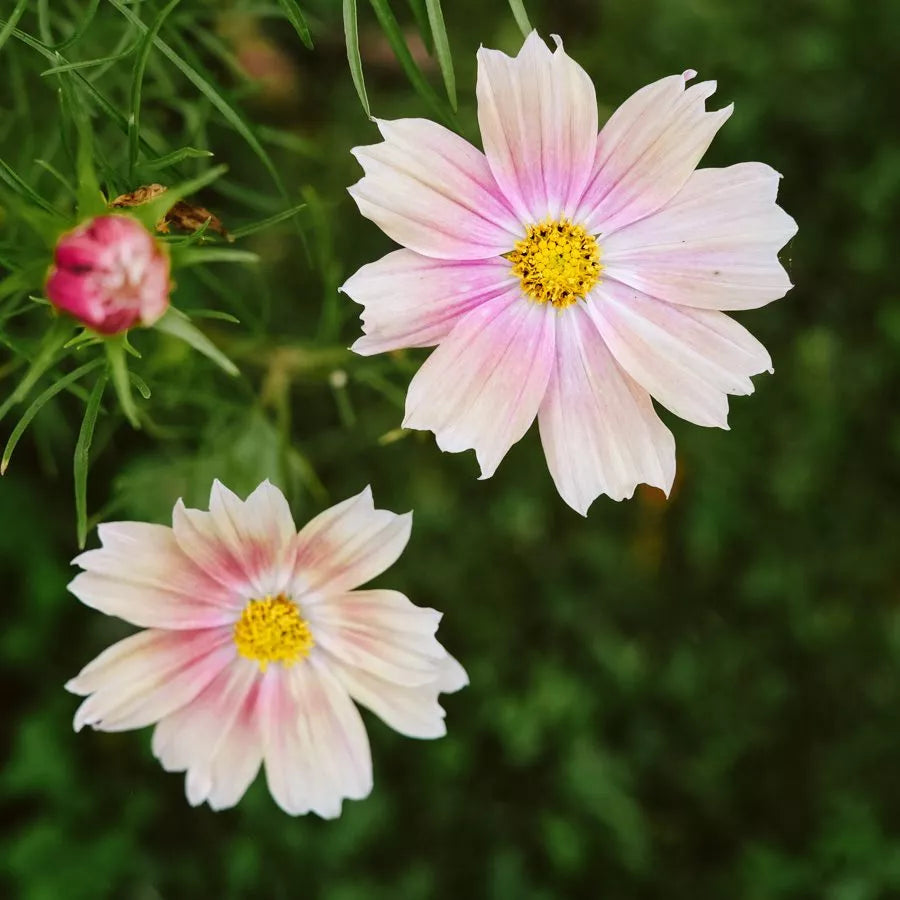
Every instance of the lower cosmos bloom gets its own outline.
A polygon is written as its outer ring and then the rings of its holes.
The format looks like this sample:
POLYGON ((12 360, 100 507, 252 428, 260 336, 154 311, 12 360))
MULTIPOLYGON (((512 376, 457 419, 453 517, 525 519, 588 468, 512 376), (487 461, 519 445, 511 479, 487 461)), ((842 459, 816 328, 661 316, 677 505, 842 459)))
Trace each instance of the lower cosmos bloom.
POLYGON ((68 313, 92 329, 103 334, 116 334, 137 325, 153 325, 169 307, 170 267, 168 255, 150 232, 134 219, 123 215, 103 215, 90 220, 62 236, 58 241, 46 286, 47 297, 55 307, 68 313))
POLYGON ((109 732, 154 725, 153 752, 167 771, 185 771, 188 802, 223 809, 237 804, 264 764, 269 790, 280 807, 292 815, 314 812, 326 819, 340 815, 342 799, 367 797, 372 787, 372 762, 366 731, 353 699, 371 710, 395 730, 415 738, 437 738, 446 732, 438 694, 457 690, 467 683, 466 673, 435 638, 440 613, 416 606, 396 590, 355 590, 393 564, 408 542, 412 517, 375 509, 369 488, 312 519, 298 534, 283 493, 266 481, 243 502, 216 481, 207 512, 175 505, 172 528, 130 521, 99 526, 102 548, 85 552, 74 561, 84 569, 69 587, 83 603, 146 629, 109 647, 66 685, 69 690, 85 697, 74 718, 76 731, 87 725, 109 732))
POLYGON ((670 76, 639 90, 618 109, 599 132, 595 90, 587 74, 558 45, 554 53, 532 32, 516 59, 483 47, 478 54, 478 115, 485 153, 441 126, 422 119, 377 122, 384 142, 353 150, 366 174, 350 191, 361 211, 404 247, 357 271, 342 289, 363 307, 363 335, 352 348, 362 354, 438 345, 409 386, 404 427, 433 431, 443 451, 475 450, 485 479, 537 418, 549 469, 562 498, 582 514, 599 494, 626 499, 642 481, 669 492, 675 473, 674 439, 654 411, 651 397, 676 414, 699 425, 727 428, 728 394, 751 394, 751 376, 773 368, 767 351, 749 332, 723 312, 755 308, 783 296, 791 286, 777 253, 796 231, 795 222, 775 204, 779 174, 762 163, 695 169, 732 107, 707 113, 704 101, 716 90, 713 81, 687 86, 696 73, 670 76))

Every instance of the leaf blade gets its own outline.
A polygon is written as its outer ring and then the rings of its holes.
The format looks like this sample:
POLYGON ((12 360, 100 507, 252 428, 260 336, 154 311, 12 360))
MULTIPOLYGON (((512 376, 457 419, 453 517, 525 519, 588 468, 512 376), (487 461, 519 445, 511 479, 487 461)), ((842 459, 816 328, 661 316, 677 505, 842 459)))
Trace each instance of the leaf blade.
POLYGON ((209 338, 193 325, 188 317, 183 313, 170 307, 166 314, 153 326, 160 331, 183 341, 217 364, 229 375, 237 376, 239 371, 236 365, 221 351, 212 342, 209 338))
POLYGON ((369 0, 388 41, 397 59, 414 88, 442 120, 454 125, 452 112, 445 105, 425 77, 413 58, 399 25, 387 0, 369 0))
POLYGON ((302 43, 310 50, 314 49, 310 31, 303 14, 296 0, 277 0, 286 17, 297 33, 302 43))
POLYGON ((343 0, 343 16, 346 46, 351 78, 364 111, 368 117, 372 117, 365 84, 359 45, 358 25, 356 0, 343 0))
POLYGON ((73 467, 75 487, 76 524, 78 547, 83 549, 86 541, 87 533, 87 479, 91 444, 103 394, 108 378, 108 372, 103 372, 96 381, 89 397, 76 444, 73 460, 73 467))
POLYGON ((128 121, 129 127, 129 175, 132 181, 140 150, 140 114, 143 79, 149 57, 154 45, 154 41, 158 34, 165 20, 181 0, 171 0, 167 5, 161 10, 144 33, 134 68, 130 92, 131 114, 128 121))
POLYGON ((531 25, 526 11, 524 5, 523 0, 509 0, 509 4, 514 18, 524 37, 527 38, 533 29, 531 25))
MULTIPOLYGON (((240 135, 263 164, 279 191, 286 196, 286 190, 276 166, 244 118, 216 89, 214 85, 184 59, 168 44, 157 35, 153 41, 155 45, 209 101, 218 111, 229 125, 240 135)), ((146 31, 147 27, 138 17, 119 0, 109 0, 112 6, 142 31, 146 31)))
POLYGON ((71 322, 60 318, 46 335, 40 346, 25 375, 10 395, 0 406, 0 420, 4 417, 11 407, 22 400, 29 392, 34 385, 53 363, 57 354, 62 348, 73 329, 71 322))
POLYGON ((29 0, 19 0, 9 17, 0 29, 0 49, 5 44, 9 37, 13 32, 17 23, 25 11, 29 0))
POLYGON ((140 429, 140 422, 131 389, 129 374, 124 347, 121 339, 111 339, 106 342, 106 353, 113 384, 124 414, 134 429, 140 429))
POLYGON ((455 112, 457 108, 456 81, 451 51, 440 0, 425 0, 429 23, 434 43, 435 52, 442 74, 449 102, 455 112))
POLYGON ((292 207, 253 223, 243 226, 231 231, 231 237, 236 240, 243 238, 290 218, 308 206, 305 201, 292 207))
POLYGON ((6 473, 11 457, 17 444, 33 419, 46 403, 63 390, 73 384, 86 374, 103 364, 103 360, 99 358, 88 362, 64 376, 42 392, 31 404, 15 426, 6 444, 0 464, 0 476, 6 473))

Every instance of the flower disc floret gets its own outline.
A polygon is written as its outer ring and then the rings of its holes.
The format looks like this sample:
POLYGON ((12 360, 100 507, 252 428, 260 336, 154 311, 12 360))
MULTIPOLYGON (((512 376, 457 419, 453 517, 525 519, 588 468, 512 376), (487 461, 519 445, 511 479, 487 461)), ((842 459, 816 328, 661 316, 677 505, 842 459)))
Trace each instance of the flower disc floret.
POLYGON ((258 662, 264 672, 270 662, 279 662, 289 666, 308 656, 315 643, 307 622, 301 616, 298 606, 284 595, 249 600, 234 628, 234 642, 239 652, 245 657, 258 662))
POLYGON ((564 308, 584 298, 599 280, 602 267, 600 263, 600 248, 595 238, 583 227, 562 219, 528 226, 526 237, 516 243, 514 250, 506 256, 513 265, 512 274, 520 279, 523 292, 539 303, 549 302, 559 308, 564 308))

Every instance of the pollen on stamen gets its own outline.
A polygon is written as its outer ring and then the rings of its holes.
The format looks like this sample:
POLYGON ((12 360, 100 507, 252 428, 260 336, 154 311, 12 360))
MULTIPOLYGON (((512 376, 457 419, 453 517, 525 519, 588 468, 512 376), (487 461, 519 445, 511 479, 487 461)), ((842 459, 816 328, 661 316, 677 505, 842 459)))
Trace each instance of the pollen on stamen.
POLYGON ((315 643, 307 622, 302 618, 298 606, 284 595, 268 595, 262 599, 251 599, 245 607, 239 620, 234 627, 233 638, 238 651, 243 656, 259 663, 260 668, 264 673, 270 661, 289 666, 308 656, 315 643))
POLYGON ((528 226, 526 237, 516 243, 513 251, 504 255, 512 264, 511 273, 519 278, 523 292, 538 303, 549 303, 561 309, 571 305, 584 298, 600 279, 602 267, 600 260, 600 248, 595 238, 582 225, 574 225, 566 219, 551 220, 528 226))

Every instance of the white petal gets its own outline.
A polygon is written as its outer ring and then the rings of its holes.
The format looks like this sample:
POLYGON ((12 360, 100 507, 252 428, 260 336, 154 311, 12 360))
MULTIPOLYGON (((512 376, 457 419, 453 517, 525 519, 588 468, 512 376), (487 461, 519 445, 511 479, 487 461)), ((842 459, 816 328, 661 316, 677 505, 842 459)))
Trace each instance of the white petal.
POLYGON ((353 699, 370 710, 394 730, 409 737, 428 739, 442 737, 446 732, 445 713, 438 702, 438 694, 442 691, 437 681, 414 687, 394 684, 355 667, 342 664, 334 659, 334 671, 353 699))
POLYGON ((193 700, 234 657, 229 631, 218 629, 194 632, 151 630, 127 638, 108 648, 65 686, 74 693, 89 695, 76 712, 74 725, 76 732, 86 724, 103 731, 117 731, 139 728, 157 721, 193 700))
POLYGON ((454 693, 461 689, 469 684, 469 677, 462 665, 453 657, 448 654, 440 663, 438 677, 434 685, 439 693, 454 693))
POLYGON ((313 593, 340 594, 367 582, 390 567, 400 555, 408 542, 411 529, 412 513, 398 515, 386 510, 375 510, 371 490, 368 485, 361 493, 319 514, 302 529, 296 540, 296 568, 292 589, 295 597, 313 593))
POLYGON ((772 370, 770 357, 764 347, 744 328, 722 312, 666 304, 608 278, 592 294, 588 309, 594 318, 605 341, 622 367, 657 400, 677 415, 699 425, 727 428, 728 394, 750 395, 754 388, 749 376, 772 370))
POLYGON ((516 58, 482 47, 478 52, 477 98, 479 122, 487 158, 497 182, 522 220, 531 223, 574 213, 591 173, 595 154, 598 117, 594 87, 587 73, 564 52, 561 40, 555 37, 557 48, 552 54, 536 32, 531 32, 516 58))
POLYGON ((439 663, 447 653, 434 636, 441 616, 435 610, 417 607, 398 591, 368 590, 330 597, 315 604, 309 609, 309 621, 318 645, 345 663, 363 669, 391 682, 407 685, 421 685, 435 680, 439 663))
POLYGON ((454 260, 467 260, 494 257, 510 250, 524 232, 495 183, 483 154, 462 138, 440 125, 423 119, 376 122, 385 140, 379 144, 355 148, 353 152, 367 174, 349 190, 362 214, 379 225, 386 234, 405 247, 430 257, 454 260))
POLYGON ((715 90, 716 82, 702 82, 685 90, 686 82, 697 74, 690 71, 683 74, 664 78, 637 91, 615 112, 600 132, 592 178, 584 193, 576 216, 590 231, 608 233, 659 209, 681 189, 699 162, 717 131, 732 113, 733 106, 709 113, 705 112, 705 101, 715 90))
POLYGON ((522 437, 533 422, 546 388, 553 362, 556 309, 550 304, 540 305, 522 297, 517 288, 504 296, 474 309, 461 319, 450 334, 431 355, 412 380, 407 397, 404 428, 434 431, 439 448, 448 453, 475 448, 483 479, 491 476, 511 446, 522 437))
POLYGON ((675 473, 675 447, 672 435, 655 413, 649 395, 626 374, 615 361, 585 309, 578 305, 564 311, 557 326, 557 359, 539 416, 540 433, 550 471, 558 490, 565 501, 584 516, 595 497, 605 493, 616 501, 631 497, 638 483, 649 483, 669 493, 675 473))
POLYGON ((757 308, 783 296, 792 285, 778 259, 778 250, 797 232, 796 222, 775 204, 780 175, 768 166, 751 162, 720 169, 699 169, 692 174, 683 189, 659 211, 610 235, 602 242, 606 275, 660 299, 695 307, 726 310, 757 308))
POLYGON ((364 266, 351 277, 341 289, 365 308, 361 316, 365 334, 351 347, 355 352, 366 355, 410 347, 433 346, 445 338, 462 315, 471 309, 507 291, 518 282, 511 274, 509 262, 501 258, 457 262, 437 260, 403 249, 391 253, 376 262, 364 266))

